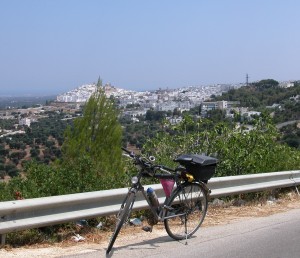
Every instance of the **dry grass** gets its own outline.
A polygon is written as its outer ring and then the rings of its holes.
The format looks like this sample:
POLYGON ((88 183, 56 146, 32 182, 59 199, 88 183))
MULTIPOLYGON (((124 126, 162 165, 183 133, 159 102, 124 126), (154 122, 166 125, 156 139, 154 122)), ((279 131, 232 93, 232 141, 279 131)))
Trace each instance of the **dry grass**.
POLYGON ((210 207, 204 222, 202 226, 212 226, 226 224, 239 220, 252 217, 263 217, 297 208, 300 208, 300 197, 297 193, 291 192, 282 196, 274 202, 270 202, 266 201, 262 202, 251 202, 239 207, 235 206, 221 207, 210 207))

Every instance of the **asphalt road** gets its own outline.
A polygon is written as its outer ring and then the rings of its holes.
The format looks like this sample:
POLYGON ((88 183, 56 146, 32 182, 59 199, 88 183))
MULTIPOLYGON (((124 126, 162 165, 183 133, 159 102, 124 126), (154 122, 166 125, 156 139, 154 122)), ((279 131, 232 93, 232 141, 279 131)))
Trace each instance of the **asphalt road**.
POLYGON ((184 257, 227 258, 294 258, 300 258, 300 208, 283 213, 277 214, 267 217, 252 218, 226 225, 200 228, 195 237, 189 239, 186 246, 184 241, 180 242, 172 240, 166 235, 153 238, 149 232, 148 240, 137 238, 125 244, 117 245, 109 256, 106 256, 105 249, 101 248, 77 255, 65 256, 60 257, 67 258, 121 257, 140 257, 144 258, 149 257, 165 257, 180 258, 184 257))

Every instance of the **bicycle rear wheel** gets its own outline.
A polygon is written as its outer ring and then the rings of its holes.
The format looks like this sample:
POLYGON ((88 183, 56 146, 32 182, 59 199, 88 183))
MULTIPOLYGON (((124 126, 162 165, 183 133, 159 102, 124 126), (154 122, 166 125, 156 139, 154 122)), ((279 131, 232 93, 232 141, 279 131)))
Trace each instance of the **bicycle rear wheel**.
POLYGON ((168 208, 165 213, 164 225, 167 232, 170 237, 176 240, 180 240, 184 239, 189 238, 196 232, 201 225, 205 217, 207 210, 207 193, 205 189, 201 184, 197 183, 186 183, 177 189, 172 195, 168 204, 167 203, 168 208))
POLYGON ((125 221, 129 218, 132 208, 135 199, 135 195, 133 192, 129 192, 125 198, 121 206, 120 210, 117 215, 117 219, 115 231, 111 237, 106 253, 109 254, 119 233, 121 228, 125 221))

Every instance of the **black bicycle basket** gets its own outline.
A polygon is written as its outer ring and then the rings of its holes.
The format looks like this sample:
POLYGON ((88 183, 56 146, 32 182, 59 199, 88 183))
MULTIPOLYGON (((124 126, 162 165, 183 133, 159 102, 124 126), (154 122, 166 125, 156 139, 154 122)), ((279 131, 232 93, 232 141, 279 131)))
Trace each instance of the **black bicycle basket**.
POLYGON ((203 155, 193 154, 184 154, 179 156, 174 160, 174 161, 185 167, 187 172, 191 174, 192 174, 196 181, 201 181, 206 182, 214 175, 216 168, 216 167, 218 160, 215 158, 203 155))

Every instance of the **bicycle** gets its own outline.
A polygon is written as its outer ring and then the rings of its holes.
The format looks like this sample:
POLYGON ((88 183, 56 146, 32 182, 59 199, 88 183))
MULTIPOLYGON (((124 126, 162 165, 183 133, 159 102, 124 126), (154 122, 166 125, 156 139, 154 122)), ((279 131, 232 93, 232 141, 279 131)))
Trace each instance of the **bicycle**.
POLYGON ((126 149, 122 148, 126 156, 130 157, 139 170, 138 174, 131 179, 132 184, 126 196, 121 205, 120 210, 117 215, 117 220, 115 230, 111 237, 106 253, 109 254, 120 231, 124 223, 128 220, 134 204, 137 192, 141 192, 150 207, 150 213, 152 218, 148 220, 150 227, 146 227, 145 231, 152 231, 152 227, 159 222, 164 222, 164 226, 168 235, 175 240, 181 240, 190 238, 200 227, 206 215, 210 190, 206 186, 207 181, 211 178, 215 171, 217 160, 208 156, 186 154, 178 157, 174 162, 179 162, 180 166, 175 169, 170 168, 163 165, 154 165, 155 157, 150 157, 148 159, 126 149), (166 196, 165 201, 160 205, 153 197, 149 196, 141 183, 142 177, 151 177, 160 179, 166 196), (163 173, 157 173, 158 170, 163 173))

